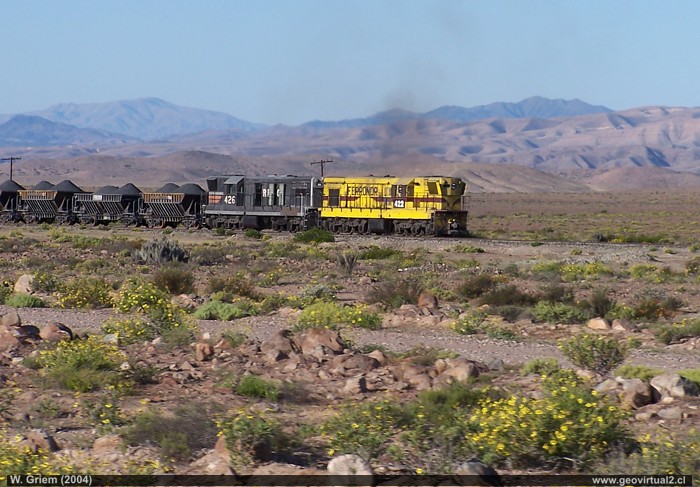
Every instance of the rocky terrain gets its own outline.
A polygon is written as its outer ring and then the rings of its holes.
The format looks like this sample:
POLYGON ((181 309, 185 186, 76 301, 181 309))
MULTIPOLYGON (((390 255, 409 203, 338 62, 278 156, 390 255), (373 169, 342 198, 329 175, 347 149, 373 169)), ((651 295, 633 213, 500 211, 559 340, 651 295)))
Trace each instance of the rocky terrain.
MULTIPOLYGON (((495 466, 500 473, 577 470, 578 461, 547 455, 539 465, 499 456, 486 439, 447 453, 431 442, 439 437, 410 420, 400 429, 379 413, 367 424, 351 414, 363 408, 398 408, 391 414, 407 414, 413 407, 434 408, 434 428, 441 428, 439 406, 428 394, 496 394, 534 401, 551 401, 541 375, 551 366, 573 370, 584 384, 581 395, 593 389, 615 410, 625 411, 620 427, 655 456, 616 459, 622 471, 671 468, 663 441, 684 446, 674 465, 693 465, 699 421, 700 335, 695 327, 700 303, 694 248, 671 243, 664 246, 581 243, 559 243, 338 237, 335 242, 301 244, 288 235, 227 235, 165 230, 167 240, 180 244, 191 257, 185 267, 144 261, 144 246, 158 233, 118 229, 14 227, 0 236, 0 263, 6 283, 5 304, 0 309, 0 427, 9 443, 0 449, 0 460, 52 472, 72 464, 77 470, 104 473, 288 474, 332 472, 338 457, 370 469, 376 474, 470 472, 466 460, 475 454, 495 466), (591 371, 561 349, 562 340, 590 335, 629 347, 620 369, 591 371), (131 341, 134 320, 149 319, 148 306, 161 306, 188 324, 184 335, 169 333, 131 341), (75 372, 59 367, 82 352, 84 361, 116 356, 101 385, 91 384, 87 370, 65 383, 75 372), (191 278, 187 292, 174 291, 165 302, 155 299, 156 287, 145 295, 129 294, 129 279, 136 276, 169 289, 191 278), (555 292, 568 313, 543 319, 545 294, 555 292), (213 302, 238 309, 238 318, 225 319, 200 312, 213 302), (469 289, 481 276, 501 286, 474 296, 469 289), (610 315, 601 317, 590 311, 604 289, 610 315), (494 301, 495 291, 510 286, 511 311, 494 301), (352 316, 320 320, 329 309, 350 311, 352 316), (410 288, 417 292, 402 303, 388 301, 410 288), (268 442, 254 442, 238 426, 247 425, 255 438, 270 438, 268 442), (90 297, 81 297, 79 282, 93 286, 90 297), (411 431, 422 431, 423 443, 411 443, 411 431), (367 427, 359 441, 346 433, 367 427), (381 437, 376 451, 364 440, 381 437)), ((455 410, 467 421, 471 402, 455 410)), ((603 471, 603 463, 591 463, 585 471, 603 471)))

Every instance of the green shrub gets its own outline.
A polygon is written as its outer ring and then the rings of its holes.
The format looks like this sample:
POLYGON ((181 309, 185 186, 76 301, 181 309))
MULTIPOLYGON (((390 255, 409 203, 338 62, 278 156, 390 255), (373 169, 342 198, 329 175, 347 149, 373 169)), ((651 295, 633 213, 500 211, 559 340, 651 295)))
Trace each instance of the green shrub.
POLYGON ((189 254, 175 241, 168 240, 166 237, 159 239, 154 239, 142 245, 141 249, 135 250, 132 254, 133 260, 137 262, 143 262, 147 264, 162 264, 168 262, 187 262, 189 258, 189 254))
POLYGON ((405 304, 417 304, 419 296, 424 291, 424 286, 422 282, 416 278, 409 276, 395 279, 383 280, 372 287, 367 294, 366 301, 370 303, 380 303, 389 308, 398 308, 405 304))
POLYGON ((691 338, 700 336, 700 320, 696 319, 692 320, 684 319, 681 321, 667 325, 660 325, 655 331, 656 338, 666 345, 677 342, 682 338, 691 338))
POLYGON ((336 301, 336 291, 331 287, 324 284, 316 284, 308 286, 304 289, 302 293, 303 297, 322 300, 327 301, 336 301))
POLYGON ((466 312, 457 320, 452 325, 453 330, 458 333, 464 335, 471 335, 479 333, 483 328, 483 324, 487 316, 486 312, 479 310, 471 310, 466 312))
POLYGON ((313 304, 305 308, 300 315, 297 323, 294 328, 297 331, 309 328, 319 327, 333 329, 337 329, 343 325, 368 329, 380 329, 382 320, 379 315, 369 311, 363 306, 344 306, 336 303, 320 301, 313 304))
POLYGON ((248 297, 256 300, 259 296, 256 290, 253 282, 249 276, 241 272, 222 278, 214 277, 208 282, 208 292, 212 294, 220 292, 229 293, 238 296, 248 297))
POLYGON ((517 396, 495 400, 485 398, 464 418, 467 428, 466 442, 471 450, 487 462, 502 465, 508 464, 513 468, 546 468, 558 465, 562 458, 574 459, 577 469, 584 470, 594 462, 603 458, 616 446, 628 443, 628 435, 623 425, 624 413, 577 379, 574 374, 564 374, 544 379, 544 397, 540 399, 517 396))
POLYGON ((247 238, 252 239, 259 240, 263 238, 263 233, 259 230, 251 228, 249 228, 244 231, 244 236, 247 238))
POLYGON ((194 286, 195 276, 191 270, 176 263, 163 266, 155 272, 153 279, 156 286, 160 289, 172 295, 190 294, 195 292, 194 286))
POLYGON ((158 447, 165 458, 179 460, 187 460, 192 453, 209 447, 216 442, 217 434, 217 427, 211 416, 216 413, 217 408, 200 403, 191 403, 178 406, 168 414, 164 414, 156 409, 150 408, 136 415, 132 424, 125 430, 124 437, 127 443, 132 446, 154 444, 158 447))
POLYGON ((462 284, 457 289, 457 294, 462 297, 468 299, 477 298, 496 287, 497 279, 488 274, 483 273, 472 277, 462 284))
POLYGON ((198 308, 193 315, 196 319, 207 320, 212 320, 229 321, 240 318, 257 314, 257 309, 248 306, 217 301, 209 301, 198 308))
POLYGON ((604 288, 595 288, 593 291, 590 301, 590 308, 593 316, 602 317, 606 317, 613 309, 615 304, 608 294, 608 290, 604 288))
POLYGON ((455 245, 451 250, 455 252, 464 253, 484 253, 484 249, 482 248, 470 245, 455 245))
POLYGON ((272 401, 277 401, 280 393, 280 388, 276 383, 254 375, 246 375, 241 378, 235 389, 235 392, 243 396, 264 399, 272 401))
POLYGON ((588 319, 587 313, 577 307, 563 303, 553 303, 546 301, 538 301, 533 310, 534 315, 537 321, 549 323, 579 323, 588 319))
POLYGON ((5 298, 5 305, 12 307, 21 308, 42 308, 46 306, 45 302, 40 298, 36 296, 31 295, 22 293, 14 293, 5 298))
POLYGON ((503 306, 497 306, 490 309, 491 314, 495 315, 500 316, 505 320, 511 323, 515 322, 522 316, 525 311, 525 308, 519 306, 511 305, 507 305, 503 306))
POLYGON ((539 296, 539 301, 546 301, 552 303, 562 303, 571 304, 574 300, 574 294, 572 289, 568 286, 562 285, 558 283, 552 283, 544 286, 540 289, 539 296))
POLYGON ((60 291, 58 303, 59 307, 64 308, 92 309, 112 306, 113 302, 112 297, 112 288, 107 282, 100 278, 90 277, 79 277, 65 284, 60 291))
POLYGON ((219 431, 217 435, 225 437, 226 447, 230 454, 230 463, 235 468, 249 467, 257 461, 271 459, 265 457, 265 453, 275 450, 284 443, 285 437, 278 422, 267 417, 264 413, 249 411, 240 409, 235 413, 215 421, 219 431))
POLYGON ((353 454, 358 455, 367 460, 375 459, 386 450, 397 430, 398 418, 401 414, 400 408, 386 400, 344 406, 336 415, 323 422, 320 429, 323 436, 327 438, 330 445, 332 455, 353 454))
POLYGON ((327 230, 323 229, 319 227, 317 227, 301 232, 294 234, 294 241, 302 243, 310 243, 333 242, 335 241, 333 234, 327 230))
POLYGON ((619 342, 616 338, 610 338, 600 335, 596 335, 585 333, 578 336, 565 340, 561 340, 558 345, 564 356, 577 366, 592 371, 601 375, 605 375, 624 361, 628 351, 628 346, 619 342))
POLYGON ((614 370, 614 375, 629 379, 633 379, 637 378, 647 382, 654 377, 663 373, 663 369, 658 369, 642 365, 623 365, 614 370))
POLYGON ((32 290, 36 292, 45 293, 52 293, 60 290, 62 282, 55 274, 47 271, 37 271, 34 275, 34 279, 32 283, 32 290))
POLYGON ((13 284, 7 281, 4 281, 0 282, 0 304, 4 304, 6 300, 13 292, 13 284))
POLYGON ((529 361, 523 365, 520 371, 523 376, 532 374, 549 376, 550 375, 561 370, 561 366, 556 358, 537 358, 529 361))
POLYGON ((478 303, 482 305, 499 306, 526 306, 534 304, 536 300, 530 295, 519 290, 516 285, 510 284, 512 285, 500 285, 488 291, 481 296, 478 303))
POLYGON ((67 341, 61 341, 57 343, 55 348, 41 351, 36 361, 36 365, 42 369, 42 373, 51 380, 65 388, 81 392, 93 391, 109 385, 116 385, 121 381, 118 372, 119 365, 125 361, 126 357, 116 346, 102 342, 98 337, 91 337, 85 340, 67 341))
POLYGON ((402 254, 402 252, 393 248, 389 247, 381 247, 373 245, 368 248, 364 250, 359 253, 359 260, 380 260, 387 259, 392 257, 397 256, 402 254))
POLYGON ((654 321, 660 318, 672 318, 677 310, 682 307, 684 303, 679 298, 673 297, 667 297, 662 294, 655 293, 643 296, 632 306, 634 319, 644 319, 654 321))

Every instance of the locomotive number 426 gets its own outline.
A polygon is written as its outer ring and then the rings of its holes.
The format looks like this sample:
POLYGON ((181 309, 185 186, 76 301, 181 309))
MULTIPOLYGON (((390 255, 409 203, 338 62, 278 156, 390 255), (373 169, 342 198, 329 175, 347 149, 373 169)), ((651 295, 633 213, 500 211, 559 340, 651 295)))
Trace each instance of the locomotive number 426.
POLYGON ((224 202, 225 204, 234 205, 236 204, 236 196, 234 195, 226 195, 224 198, 224 202))

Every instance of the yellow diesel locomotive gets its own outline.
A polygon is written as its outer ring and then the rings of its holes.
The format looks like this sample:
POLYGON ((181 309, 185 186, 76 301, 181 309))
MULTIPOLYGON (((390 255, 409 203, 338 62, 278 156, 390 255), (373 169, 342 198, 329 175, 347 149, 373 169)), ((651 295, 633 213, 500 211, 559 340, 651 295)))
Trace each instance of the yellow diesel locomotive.
POLYGON ((413 236, 429 235, 442 236, 467 236, 466 182, 456 177, 372 177, 327 177, 323 178, 323 199, 320 215, 321 227, 335 233, 390 233, 413 236))

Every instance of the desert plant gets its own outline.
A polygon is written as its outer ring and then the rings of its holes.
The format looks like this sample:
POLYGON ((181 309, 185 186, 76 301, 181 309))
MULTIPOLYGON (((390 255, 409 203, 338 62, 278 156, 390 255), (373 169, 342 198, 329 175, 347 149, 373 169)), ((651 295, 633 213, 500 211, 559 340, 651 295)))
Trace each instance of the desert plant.
POLYGON ((584 333, 580 335, 566 340, 561 340, 558 345, 564 356, 570 360, 574 365, 594 372, 601 375, 605 375, 624 361, 628 350, 628 346, 622 343, 615 338, 609 338, 601 335, 597 336, 592 334, 584 333))
POLYGON ((187 403, 177 407, 167 415, 153 408, 150 408, 138 414, 131 425, 126 430, 124 436, 128 445, 139 445, 154 444, 159 447, 163 456, 170 459, 183 460, 188 459, 191 453, 208 447, 216 441, 217 433, 217 427, 210 417, 218 412, 220 408, 214 405, 198 403, 187 403))
POLYGON ((252 239, 259 240, 263 238, 263 233, 259 230, 251 228, 249 228, 244 231, 244 236, 247 238, 252 239))
POLYGON ((186 294, 190 294, 194 292, 194 284, 195 278, 193 272, 189 269, 176 263, 163 266, 155 272, 153 279, 156 286, 160 289, 172 295, 186 294))
POLYGON ((491 289, 480 296, 479 302, 481 305, 500 306, 506 306, 510 305, 517 306, 526 306, 534 304, 536 300, 535 298, 528 294, 519 290, 516 285, 512 284, 507 285, 501 285, 491 289))
POLYGON ((325 284, 314 284, 306 287, 303 291, 302 295, 305 297, 327 301, 336 301, 336 292, 333 287, 325 284))
POLYGON ((238 272, 223 278, 213 277, 208 284, 208 291, 212 294, 220 292, 228 293, 234 295, 248 297, 256 300, 259 297, 254 284, 250 277, 244 273, 238 272))
POLYGON ((234 413, 215 421, 218 428, 217 436, 223 436, 230 455, 230 463, 237 468, 249 466, 257 460, 269 460, 273 453, 280 445, 284 444, 285 438, 281 428, 278 422, 269 418, 265 413, 249 411, 240 408, 234 413))
POLYGON ((486 312, 479 310, 471 310, 464 313, 453 323, 452 327, 455 332, 464 335, 469 335, 476 334, 483 330, 483 324, 487 316, 486 312))
POLYGON ((589 318, 584 311, 577 307, 563 303, 553 303, 546 301, 538 301, 533 310, 533 313, 537 321, 549 323, 579 323, 589 318))
POLYGON ((336 329, 341 325, 370 329, 377 329, 381 327, 381 317, 377 314, 369 311, 363 306, 345 306, 331 302, 319 301, 303 309, 294 328, 297 331, 309 328, 320 327, 332 329, 336 329))
POLYGON ((126 360, 126 356, 114 345, 108 344, 95 337, 91 337, 85 340, 69 341, 60 341, 54 349, 41 350, 35 364, 42 369, 42 373, 51 380, 65 388, 81 392, 93 391, 111 385, 116 385, 122 380, 118 371, 118 366, 126 360))
POLYGON ((141 249, 135 250, 132 254, 133 261, 142 262, 149 264, 162 264, 168 262, 187 262, 189 258, 189 254, 183 249, 179 245, 176 241, 169 240, 165 237, 158 239, 154 239, 142 245, 141 249))
POLYGON ((667 345, 679 341, 684 338, 691 338, 700 336, 700 320, 696 319, 692 320, 685 319, 671 324, 664 324, 655 329, 654 334, 658 340, 667 345))
POLYGON ((294 241, 302 243, 311 243, 334 242, 335 239, 332 233, 327 230, 323 229, 319 227, 315 227, 305 231, 299 232, 294 235, 294 241))
POLYGON ((462 297, 468 299, 478 298, 495 287, 498 280, 489 274, 482 273, 472 277, 462 284, 457 289, 457 294, 462 297))
POLYGON ((18 308, 42 308, 46 306, 46 303, 39 297, 27 294, 21 293, 14 293, 5 298, 5 305, 18 308))
POLYGON ((381 247, 373 245, 368 248, 360 252, 358 259, 362 260, 380 260, 385 259, 396 256, 401 254, 401 251, 395 249, 390 247, 381 247))
POLYGON ((49 271, 45 271, 39 270, 34 275, 34 279, 32 282, 32 289, 34 292, 47 293, 51 293, 59 290, 63 282, 57 276, 49 271))
POLYGON ((624 378, 631 379, 637 378, 647 382, 654 377, 663 373, 663 369, 657 369, 652 367, 641 365, 623 365, 614 370, 615 376, 620 376, 624 378))
POLYGON ((410 276, 393 279, 389 279, 383 280, 371 288, 367 294, 366 301, 370 303, 380 303, 390 308, 398 308, 405 304, 417 304, 420 295, 424 289, 424 285, 420 280, 410 276))
POLYGON ((557 359, 553 358, 540 358, 538 359, 534 359, 529 361, 522 366, 520 370, 521 375, 526 375, 533 374, 547 376, 562 369, 557 359))
POLYGON ((233 303, 226 303, 214 300, 205 303, 196 310, 193 316, 197 319, 206 320, 214 320, 229 321, 247 316, 257 314, 257 309, 243 306, 233 303))
POLYGON ((111 294, 113 289, 107 282, 100 278, 90 277, 79 277, 70 281, 60 288, 58 304, 60 308, 69 308, 92 309, 112 306, 113 302, 111 294))
POLYGON ((351 275, 354 269, 357 262, 358 255, 357 251, 353 250, 345 250, 343 251, 339 251, 336 255, 336 260, 339 266, 344 270, 347 275, 351 275))
POLYGON ((243 396, 270 400, 271 401, 277 401, 280 394, 280 388, 278 384, 274 382, 258 376, 250 375, 244 375, 235 388, 236 393, 243 396))

